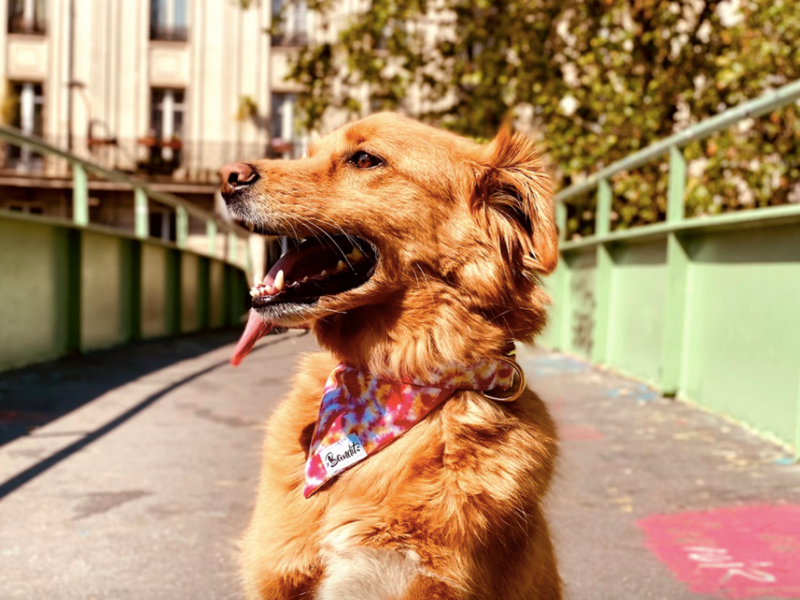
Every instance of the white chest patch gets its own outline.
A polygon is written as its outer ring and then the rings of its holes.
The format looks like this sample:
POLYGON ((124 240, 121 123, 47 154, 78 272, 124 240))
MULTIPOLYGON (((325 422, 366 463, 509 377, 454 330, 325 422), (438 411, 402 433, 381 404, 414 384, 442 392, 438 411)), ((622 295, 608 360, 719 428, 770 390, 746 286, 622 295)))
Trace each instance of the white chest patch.
POLYGON ((398 551, 361 547, 326 553, 325 573, 313 600, 395 600, 404 596, 410 585, 421 572, 418 559, 398 551))

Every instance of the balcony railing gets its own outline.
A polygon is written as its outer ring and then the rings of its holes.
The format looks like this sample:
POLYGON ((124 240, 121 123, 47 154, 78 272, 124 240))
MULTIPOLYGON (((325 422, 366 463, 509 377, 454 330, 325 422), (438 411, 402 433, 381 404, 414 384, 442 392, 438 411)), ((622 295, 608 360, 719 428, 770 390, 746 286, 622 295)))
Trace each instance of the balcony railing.
POLYGON ((46 35, 46 23, 43 18, 25 19, 24 17, 16 16, 10 16, 8 20, 8 32, 16 34, 39 35, 46 35))
MULTIPOLYGON (((154 181, 217 185, 219 167, 228 162, 244 160, 257 160, 268 155, 269 149, 266 143, 223 141, 200 141, 181 139, 163 140, 149 137, 135 139, 99 139, 73 138, 73 154, 107 169, 126 172, 154 181)), ((24 151, 11 146, 0 149, 0 174, 31 176, 59 177, 68 174, 68 164, 53 157, 44 157, 31 150, 24 151)), ((67 137, 45 135, 44 139, 53 146, 59 148, 67 148, 67 137)))
POLYGON ((308 40, 308 33, 303 31, 304 32, 280 32, 272 34, 271 39, 271 46, 276 47, 299 47, 307 44, 308 40))
POLYGON ((150 40, 165 41, 171 41, 184 42, 188 40, 188 28, 185 26, 168 26, 156 24, 151 24, 150 29, 150 40))

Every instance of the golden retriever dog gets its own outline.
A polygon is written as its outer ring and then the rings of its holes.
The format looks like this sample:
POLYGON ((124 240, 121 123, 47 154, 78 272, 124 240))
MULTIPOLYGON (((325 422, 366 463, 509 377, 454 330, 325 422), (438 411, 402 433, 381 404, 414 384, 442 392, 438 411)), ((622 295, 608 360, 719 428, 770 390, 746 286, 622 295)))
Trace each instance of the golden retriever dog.
POLYGON ((542 401, 527 388, 514 401, 504 402, 478 390, 458 389, 400 437, 304 497, 304 472, 326 382, 339 362, 384 379, 426 381, 443 365, 469 365, 506 356, 515 341, 529 341, 544 327, 548 300, 540 280, 557 266, 557 237, 550 180, 530 142, 505 127, 492 142, 484 145, 394 114, 378 114, 348 125, 311 145, 308 158, 229 164, 222 169, 223 191, 230 212, 265 234, 289 236, 296 242, 253 290, 253 311, 235 359, 236 363, 271 326, 310 327, 324 351, 304 357, 291 392, 269 420, 257 504, 243 543, 242 567, 247 599, 384 600, 462 599, 553 600, 561 598, 561 583, 542 505, 551 477, 557 449, 554 425, 542 401))

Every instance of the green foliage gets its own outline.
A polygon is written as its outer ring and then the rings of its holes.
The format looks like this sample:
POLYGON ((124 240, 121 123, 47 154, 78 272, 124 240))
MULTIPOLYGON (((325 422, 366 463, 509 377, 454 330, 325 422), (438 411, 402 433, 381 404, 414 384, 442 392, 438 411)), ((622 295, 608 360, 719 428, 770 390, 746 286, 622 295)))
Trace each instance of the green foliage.
MULTIPOLYGON (((542 136, 558 182, 565 186, 622 157, 691 124, 800 77, 800 3, 793 0, 553 0, 368 0, 368 9, 338 26, 334 41, 308 45, 300 50, 289 76, 305 86, 300 102, 306 127, 315 127, 330 108, 361 114, 378 109, 397 109, 472 137, 490 138, 509 113, 533 126, 542 136), (409 95, 419 89, 419 101, 409 95)), ((756 122, 749 122, 704 143, 687 147, 690 175, 687 187, 687 212, 693 215, 789 201, 790 189, 800 178, 800 110, 795 105, 756 122)), ((665 212, 666 172, 662 165, 650 165, 615 181, 614 228, 661 220, 665 212)), ((589 199, 570 209, 569 234, 591 231, 589 199)), ((309 5, 323 20, 332 18, 333 0, 319 0, 309 5)))
POLYGON ((258 115, 258 106, 255 100, 250 95, 244 95, 239 98, 239 102, 236 117, 236 121, 246 121, 251 119, 255 119, 258 115))

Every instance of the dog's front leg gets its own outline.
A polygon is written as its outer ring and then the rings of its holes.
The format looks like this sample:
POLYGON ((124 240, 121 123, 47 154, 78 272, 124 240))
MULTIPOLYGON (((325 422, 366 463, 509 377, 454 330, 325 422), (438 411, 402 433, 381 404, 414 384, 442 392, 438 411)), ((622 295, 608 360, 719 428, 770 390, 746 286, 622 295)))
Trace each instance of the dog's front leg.
POLYGON ((319 572, 302 573, 298 572, 291 575, 282 575, 266 570, 260 570, 254 578, 245 573, 245 592, 247 600, 307 600, 314 597, 313 595, 319 581, 319 572))

